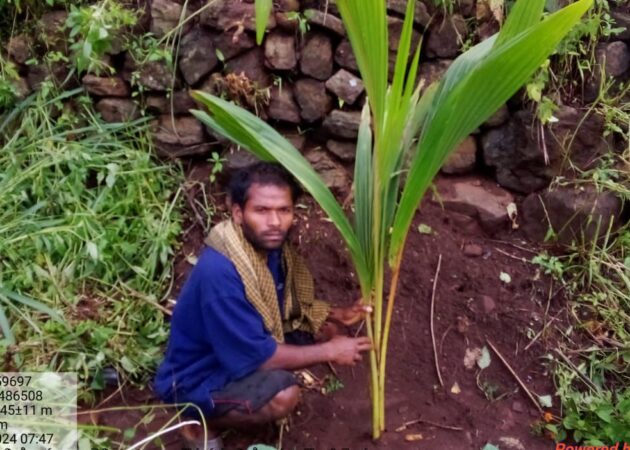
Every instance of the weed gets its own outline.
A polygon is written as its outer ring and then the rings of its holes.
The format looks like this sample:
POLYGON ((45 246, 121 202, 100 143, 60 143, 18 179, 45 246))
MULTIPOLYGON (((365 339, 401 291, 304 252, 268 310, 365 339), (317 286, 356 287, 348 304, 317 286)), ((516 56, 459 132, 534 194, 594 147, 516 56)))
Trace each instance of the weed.
POLYGON ((223 169, 223 165, 226 161, 226 159, 221 157, 218 152, 212 152, 209 160, 208 161, 212 168, 209 178, 211 183, 215 183, 217 175, 221 173, 223 169))
POLYGON ((160 166, 151 159, 152 148, 146 121, 129 124, 103 124, 98 121, 89 100, 78 96, 81 90, 55 94, 50 85, 44 84, 41 90, 0 119, 0 190, 4 193, 0 198, 0 287, 14 298, 19 295, 28 308, 16 308, 12 302, 1 301, 0 321, 4 337, 2 344, 12 366, 21 370, 46 368, 79 372, 83 381, 92 380, 92 388, 102 388, 101 371, 107 366, 138 380, 144 378, 160 356, 167 332, 159 302, 169 287, 174 239, 180 231, 178 172, 175 166, 160 166), (57 312, 65 320, 49 321, 39 304, 57 312))
POLYGON ((327 375, 325 378, 325 382, 322 388, 322 393, 326 394, 330 394, 335 392, 344 388, 344 384, 340 379, 333 375, 327 375))

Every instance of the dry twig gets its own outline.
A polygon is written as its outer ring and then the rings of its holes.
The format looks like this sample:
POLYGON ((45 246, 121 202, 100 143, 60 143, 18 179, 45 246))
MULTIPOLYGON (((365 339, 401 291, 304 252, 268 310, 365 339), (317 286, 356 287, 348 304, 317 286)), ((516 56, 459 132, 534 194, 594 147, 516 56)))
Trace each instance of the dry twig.
POLYGON ((406 430, 409 426, 420 423, 424 424, 438 428, 450 430, 455 431, 464 431, 464 428, 440 424, 420 418, 414 420, 408 421, 404 423, 399 427, 395 430, 399 432, 406 430))
POLYGON ((541 415, 545 413, 544 412, 538 401, 520 378, 501 354, 493 344, 486 338, 486 342, 499 358, 521 387, 525 392, 529 398, 534 404, 537 409, 541 415))
POLYGON ((442 256, 440 253, 434 279, 431 302, 430 323, 431 334, 433 350, 434 354, 435 364, 437 375, 441 386, 444 387, 444 383, 441 375, 436 344, 434 326, 434 313, 436 290, 442 260, 442 256))

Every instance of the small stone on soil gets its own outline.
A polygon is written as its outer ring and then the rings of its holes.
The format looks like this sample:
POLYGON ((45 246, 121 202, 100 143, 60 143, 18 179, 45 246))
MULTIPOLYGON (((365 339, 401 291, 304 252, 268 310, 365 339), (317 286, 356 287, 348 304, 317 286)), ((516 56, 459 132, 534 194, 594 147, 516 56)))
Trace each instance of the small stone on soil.
POLYGON ((466 244, 463 248, 463 252, 465 256, 472 257, 478 257, 483 255, 483 247, 477 244, 466 244))

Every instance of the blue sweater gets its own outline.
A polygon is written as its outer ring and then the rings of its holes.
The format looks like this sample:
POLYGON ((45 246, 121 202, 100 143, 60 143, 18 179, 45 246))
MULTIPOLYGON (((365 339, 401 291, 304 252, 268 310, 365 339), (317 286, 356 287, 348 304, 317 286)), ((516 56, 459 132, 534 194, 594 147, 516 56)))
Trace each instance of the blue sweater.
MULTIPOLYGON (((233 263, 225 256, 209 247, 203 251, 185 284, 173 312, 169 341, 165 358, 157 372, 154 387, 157 394, 167 403, 193 402, 210 415, 214 407, 210 393, 219 390, 229 383, 248 375, 256 370, 274 354, 277 343, 264 327, 262 318, 246 297, 243 283, 233 263)), ((274 278, 279 296, 282 300, 284 290, 281 263, 281 251, 269 252, 268 264, 274 278)))

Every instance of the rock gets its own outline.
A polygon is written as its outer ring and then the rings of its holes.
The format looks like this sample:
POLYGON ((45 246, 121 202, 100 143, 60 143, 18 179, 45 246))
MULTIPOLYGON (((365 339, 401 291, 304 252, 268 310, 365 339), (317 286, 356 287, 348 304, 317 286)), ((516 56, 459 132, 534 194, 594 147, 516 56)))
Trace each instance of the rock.
POLYGON ((250 165, 260 161, 260 159, 250 152, 241 148, 238 148, 231 146, 228 152, 222 156, 225 158, 224 167, 227 173, 230 174, 236 171, 244 168, 250 165))
POLYGON ((228 60, 255 46, 255 39, 247 33, 236 33, 231 34, 227 32, 224 32, 214 36, 213 40, 215 49, 222 55, 225 60, 228 60))
POLYGON ((342 37, 346 35, 345 29, 343 23, 340 18, 333 15, 329 12, 327 13, 320 11, 316 9, 308 9, 303 12, 304 16, 308 21, 311 24, 319 26, 331 31, 342 37))
POLYGON ((507 105, 504 105, 492 115, 483 125, 485 127, 496 127, 500 126, 504 124, 508 121, 510 117, 510 113, 507 105))
POLYGON ((264 52, 260 47, 256 47, 228 61, 226 65, 226 70, 228 73, 243 74, 251 81, 255 83, 260 88, 268 87, 271 83, 271 77, 264 67, 264 52))
POLYGON ((434 82, 439 81, 446 72, 450 66, 453 62, 453 60, 439 60, 434 62, 426 62, 420 65, 419 72, 419 76, 420 80, 424 80, 424 87, 426 88, 434 82))
POLYGON ((295 84, 295 93, 296 99, 300 107, 300 114, 302 118, 308 122, 314 122, 323 119, 332 108, 332 99, 326 91, 325 83, 311 79, 300 79, 295 84))
POLYGON ((176 158, 184 156, 204 154, 210 150, 210 145, 205 138, 204 127, 198 120, 191 116, 173 117, 169 115, 162 115, 158 119, 152 123, 153 136, 158 154, 165 157, 176 158))
POLYGON ((307 152, 305 156, 321 177, 327 187, 337 194, 344 195, 348 193, 350 188, 350 177, 344 168, 330 158, 323 150, 318 147, 307 152))
MULTIPOLYGON (((388 47, 391 53, 394 57, 393 60, 395 64, 395 58, 400 44, 400 40, 402 33, 404 21, 393 17, 388 17, 387 21, 388 23, 388 47)), ((410 53, 411 52, 410 58, 413 54, 416 49, 417 45, 419 45, 421 37, 417 31, 413 30, 412 34, 410 53)))
MULTIPOLYGON (((414 20, 415 24, 425 27, 429 24, 431 20, 431 16, 429 13, 425 4, 418 0, 416 0, 414 15, 414 20)), ((387 0, 387 9, 403 16, 404 17, 406 11, 407 5, 407 0, 387 0)))
POLYGON ((306 137, 302 134, 291 132, 283 132, 281 133, 298 151, 302 151, 306 142, 306 137))
POLYGON ((491 314, 496 308, 496 304, 493 298, 489 296, 485 295, 481 295, 479 299, 480 300, 482 309, 485 314, 491 314))
POLYGON ((165 61, 150 61, 139 68, 139 74, 137 84, 150 91, 157 91, 164 92, 170 90, 173 86, 174 82, 172 70, 167 65, 165 61))
MULTIPOLYGON (((239 0, 214 0, 208 3, 208 7, 200 14, 200 23, 204 25, 224 31, 241 27, 251 31, 255 31, 255 8, 253 3, 246 3, 239 0)), ((271 13, 267 25, 267 29, 273 29, 276 25, 274 15, 271 13)))
MULTIPOLYGON (((173 0, 152 0, 151 5, 151 22, 150 31, 158 38, 162 37, 177 27, 180 22, 182 11, 182 5, 173 0)), ((191 27, 187 23, 184 27, 191 27)), ((183 32, 187 32, 185 28, 183 32)))
POLYGON ((200 28, 195 28, 185 35, 181 40, 180 47, 179 67, 184 79, 188 85, 194 85, 198 82, 215 68, 218 62, 215 49, 213 43, 213 37, 211 33, 200 28))
POLYGON ((621 200, 611 192, 598 193, 594 187, 590 186, 578 189, 567 187, 562 187, 549 191, 545 191, 539 194, 531 194, 525 199, 521 208, 521 222, 522 228, 531 240, 543 242, 551 230, 560 244, 568 245, 574 242, 580 243, 593 241, 607 232, 610 221, 615 225, 621 225, 622 204, 621 200))
POLYGON ((65 23, 69 14, 64 10, 54 10, 43 14, 38 23, 38 27, 42 35, 42 40, 47 50, 52 51, 60 51, 65 53, 67 46, 67 39, 65 31, 65 23))
POLYGON ((136 119, 140 116, 137 105, 131 99, 115 98, 103 98, 96 103, 96 110, 98 111, 105 122, 124 122, 136 119))
POLYGON ((326 143, 326 148, 332 153, 340 159, 345 162, 351 162, 355 160, 356 152, 356 144, 352 142, 344 142, 333 140, 328 140, 326 143))
POLYGON ((168 98, 163 95, 148 95, 146 98, 146 106, 149 112, 156 114, 173 114, 177 115, 188 114, 191 108, 196 110, 197 106, 195 102, 186 90, 181 90, 173 92, 172 99, 168 98))
POLYGON ((496 179, 501 186, 523 193, 530 193, 543 188, 548 185, 554 174, 554 170, 549 166, 545 164, 543 151, 531 140, 523 120, 512 120, 504 126, 492 129, 482 136, 481 140, 485 164, 495 169, 496 179))
POLYGON ((358 72, 359 70, 351 45, 349 41, 344 39, 337 47, 335 51, 334 60, 338 65, 346 69, 358 72))
POLYGON ((606 76, 620 77, 622 75, 627 71, 630 66, 630 51, 627 44, 621 40, 609 43, 601 44, 597 50, 597 60, 600 65, 604 67, 606 76))
POLYGON ((128 84, 122 79, 118 77, 100 77, 88 74, 83 77, 82 81, 83 85, 88 93, 96 96, 117 97, 127 97, 131 95, 131 90, 128 84))
POLYGON ((323 123, 324 129, 335 136, 343 138, 356 138, 358 135, 358 131, 361 120, 361 113, 354 111, 333 110, 325 119, 323 123))
POLYGON ((11 81, 16 93, 17 98, 21 100, 26 98, 32 92, 25 78, 20 77, 11 81))
POLYGON ((615 35, 615 39, 626 40, 630 40, 630 11, 626 12, 619 10, 612 10, 610 14, 615 23, 613 27, 618 28, 622 30, 620 34, 615 35))
POLYGON ((466 244, 463 248, 463 252, 465 256, 472 257, 479 257, 483 255, 483 248, 481 245, 475 244, 466 244))
POLYGON ((491 183, 476 177, 465 177, 454 181, 443 179, 438 179, 437 185, 440 203, 447 209, 478 218, 483 228, 489 232, 493 232, 510 222, 506 207, 515 201, 511 193, 491 183))
POLYGON ((313 33, 307 41, 302 51, 300 62, 300 70, 305 74, 319 80, 326 80, 332 75, 333 63, 332 45, 329 37, 324 34, 318 33, 313 33))
POLYGON ((297 64, 297 59, 295 49, 295 38, 291 35, 276 31, 269 34, 265 40, 265 63, 270 69, 283 70, 293 70, 297 64))
POLYGON ((325 84, 327 88, 341 99, 348 104, 353 104, 359 96, 364 90, 364 85, 361 79, 355 76, 351 73, 343 69, 341 69, 331 77, 325 84))
POLYGON ((39 64, 31 66, 28 66, 27 79, 29 85, 31 89, 36 90, 41 86, 42 82, 49 80, 53 82, 56 86, 60 86, 62 82, 66 79, 69 73, 69 67, 64 63, 58 62, 50 65, 50 67, 45 64, 39 64))
POLYGON ((299 11, 300 9, 300 4, 299 0, 278 0, 276 3, 276 10, 284 12, 292 12, 299 11))
POLYGON ((267 110, 270 118, 291 123, 299 124, 301 121, 299 108, 295 101, 292 87, 285 84, 280 88, 276 86, 271 88, 269 105, 267 110))
POLYGON ((459 52, 460 47, 467 34, 467 27, 464 19, 460 14, 456 14, 441 21, 436 21, 430 26, 429 35, 427 42, 427 56, 431 58, 454 58, 459 52))
POLYGON ((463 174, 468 173, 474 170, 476 163, 477 146, 475 138, 473 136, 469 136, 452 152, 441 169, 442 172, 448 174, 463 174))
POLYGON ((8 43, 6 48, 9 55, 16 63, 20 64, 24 64, 31 56, 31 48, 32 44, 31 40, 29 36, 25 34, 20 34, 11 37, 8 43))

